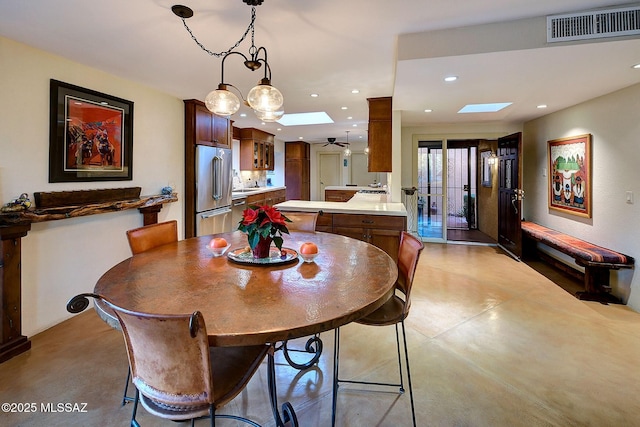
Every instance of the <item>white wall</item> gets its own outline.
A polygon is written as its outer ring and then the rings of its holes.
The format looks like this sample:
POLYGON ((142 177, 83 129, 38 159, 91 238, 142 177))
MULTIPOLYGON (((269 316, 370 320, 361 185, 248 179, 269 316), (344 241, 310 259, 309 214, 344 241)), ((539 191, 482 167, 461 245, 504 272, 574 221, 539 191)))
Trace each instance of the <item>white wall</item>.
MULTIPOLYGON (((640 157, 638 152, 640 129, 640 84, 638 84, 530 122, 525 124, 523 137, 524 173, 523 180, 526 193, 523 208, 525 218, 595 244, 616 250, 640 260, 640 169, 637 164, 640 157), (547 167, 547 141, 587 133, 592 134, 592 218, 585 218, 548 210, 547 179, 542 170, 547 167), (628 204, 625 197, 626 190, 634 193, 634 204, 628 204)), ((611 273, 613 293, 624 300, 633 310, 640 311, 640 277, 632 269, 611 273)))
MULTIPOLYGON (((122 79, 4 38, 0 38, 0 201, 3 204, 26 192, 33 201, 33 192, 63 191, 141 186, 143 195, 158 194, 163 186, 173 184, 180 200, 184 192, 184 108, 182 100, 153 90, 143 85, 122 79), (134 102, 133 181, 60 183, 48 183, 49 129, 49 82, 51 78, 129 100, 134 102)), ((124 231, 142 225, 142 214, 135 210, 33 224, 30 232, 22 241, 22 332, 29 336, 48 328, 70 316, 65 309, 66 300, 78 293, 92 291, 97 280, 107 269, 130 255, 124 231)), ((165 204, 159 215, 159 220, 178 219, 181 239, 184 204, 180 202, 165 204)))

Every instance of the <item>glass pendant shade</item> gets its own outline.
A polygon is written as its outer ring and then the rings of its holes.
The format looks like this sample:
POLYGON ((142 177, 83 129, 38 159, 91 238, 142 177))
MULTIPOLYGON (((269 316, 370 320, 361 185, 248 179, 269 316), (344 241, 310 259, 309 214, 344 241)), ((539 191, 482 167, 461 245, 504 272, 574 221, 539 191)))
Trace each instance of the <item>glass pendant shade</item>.
POLYGON ((215 114, 222 116, 228 116, 237 112, 240 107, 240 101, 236 95, 226 89, 226 85, 220 84, 218 88, 207 95, 205 99, 205 104, 207 108, 215 114))
POLYGON ((265 122, 274 122, 280 119, 284 114, 284 110, 274 111, 275 112, 268 111, 264 111, 254 110, 255 113, 257 117, 261 120, 265 122))
POLYGON ((264 80, 260 84, 251 89, 247 96, 247 101, 252 109, 263 112, 277 112, 283 104, 283 97, 280 91, 276 88, 268 84, 267 85, 264 80))
POLYGON ((344 156, 347 157, 351 156, 352 153, 350 149, 347 146, 343 152, 344 156))
POLYGON ((364 150, 365 155, 368 155, 370 151, 368 145, 364 150))

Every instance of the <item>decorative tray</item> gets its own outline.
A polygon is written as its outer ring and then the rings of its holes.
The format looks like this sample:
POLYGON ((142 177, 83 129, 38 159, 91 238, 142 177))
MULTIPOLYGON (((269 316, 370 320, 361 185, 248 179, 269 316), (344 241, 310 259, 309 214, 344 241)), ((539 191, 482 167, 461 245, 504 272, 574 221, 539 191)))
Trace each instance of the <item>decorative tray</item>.
POLYGON ((245 247, 243 248, 239 248, 232 250, 227 253, 227 257, 232 261, 243 264, 262 265, 269 265, 287 263, 298 259, 298 252, 292 249, 283 247, 282 252, 275 247, 270 248, 270 253, 268 258, 253 258, 253 253, 245 247))

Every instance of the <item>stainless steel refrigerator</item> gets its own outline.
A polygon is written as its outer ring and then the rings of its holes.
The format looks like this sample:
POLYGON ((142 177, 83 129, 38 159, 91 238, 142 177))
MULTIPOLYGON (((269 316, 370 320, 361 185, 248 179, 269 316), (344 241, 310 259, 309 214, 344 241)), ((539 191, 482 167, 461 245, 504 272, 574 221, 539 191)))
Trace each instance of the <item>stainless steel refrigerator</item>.
POLYGON ((196 213, 195 226, 196 236, 212 234, 231 231, 233 226, 232 221, 232 151, 229 149, 198 145, 196 149, 196 213))

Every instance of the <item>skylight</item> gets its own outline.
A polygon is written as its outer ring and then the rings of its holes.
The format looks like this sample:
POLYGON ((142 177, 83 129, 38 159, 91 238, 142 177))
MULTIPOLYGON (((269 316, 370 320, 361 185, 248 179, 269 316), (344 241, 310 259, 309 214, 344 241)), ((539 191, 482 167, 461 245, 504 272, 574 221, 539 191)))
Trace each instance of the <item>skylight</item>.
POLYGON ((335 123, 325 112, 311 112, 309 113, 304 113, 284 114, 282 118, 276 121, 285 126, 313 125, 322 124, 335 123))
POLYGON ((469 104, 462 108, 458 113, 477 113, 496 112, 502 110, 513 103, 509 102, 507 103, 498 103, 476 104, 469 104))

